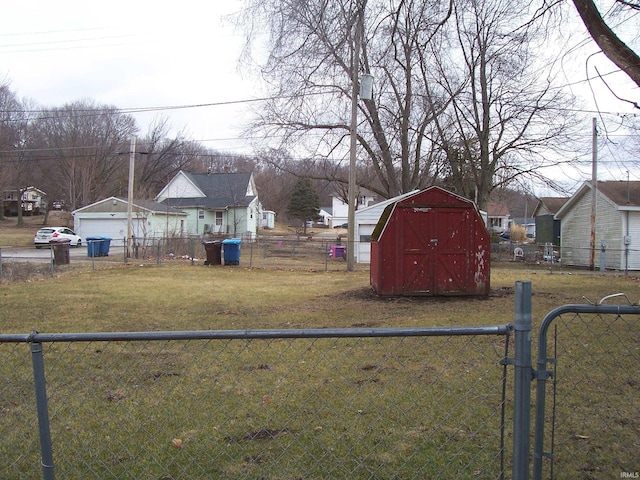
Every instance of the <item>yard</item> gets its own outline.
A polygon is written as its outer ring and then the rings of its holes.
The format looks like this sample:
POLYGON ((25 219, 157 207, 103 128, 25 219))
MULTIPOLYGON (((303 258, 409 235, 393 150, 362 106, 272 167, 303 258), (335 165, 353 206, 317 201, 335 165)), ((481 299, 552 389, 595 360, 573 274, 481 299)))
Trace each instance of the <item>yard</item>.
MULTIPOLYGON (((387 342, 362 340, 178 342, 145 343, 58 344, 46 346, 47 378, 58 472, 65 478, 201 478, 214 475, 225 478, 386 478, 397 471, 407 478, 433 478, 453 471, 459 478, 494 478, 499 432, 501 356, 505 341, 488 337, 473 340, 447 339, 430 342, 408 339, 387 342), (443 464, 421 462, 419 458, 446 459, 443 464)), ((595 301, 608 294, 624 292, 636 303, 639 296, 637 276, 549 269, 510 263, 493 264, 491 294, 488 298, 379 298, 369 289, 369 271, 348 272, 232 267, 209 267, 177 263, 159 266, 135 263, 93 271, 86 268, 71 269, 51 278, 0 285, 2 333, 105 332, 125 331, 228 330, 364 327, 481 326, 514 322, 514 283, 519 280, 532 281, 534 333, 546 313, 561 304, 595 301)), ((23 348, 0 344, 2 362, 0 396, 0 453, 9 463, 0 463, 0 473, 17 478, 32 478, 23 469, 36 462, 37 436, 14 425, 33 425, 32 390, 29 378, 30 358, 23 348)), ((589 450, 577 451, 563 478, 575 478, 592 462, 589 450)), ((586 478, 613 478, 624 467, 610 464, 602 452, 598 460, 602 475, 590 473, 586 478)), ((637 373, 637 353, 618 360, 618 368, 637 373)), ((636 392, 627 406, 632 422, 637 422, 637 384, 627 386, 636 392)), ((591 442, 585 432, 577 432, 586 446, 591 442)), ((595 431, 607 431, 607 425, 595 424, 595 431)), ((606 443, 609 433, 603 434, 598 444, 606 443)))

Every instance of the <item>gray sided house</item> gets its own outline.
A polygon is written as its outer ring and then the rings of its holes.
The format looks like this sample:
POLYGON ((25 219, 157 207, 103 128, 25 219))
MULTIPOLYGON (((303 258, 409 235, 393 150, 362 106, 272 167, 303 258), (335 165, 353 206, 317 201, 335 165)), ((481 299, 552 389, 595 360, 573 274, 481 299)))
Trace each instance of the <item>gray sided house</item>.
MULTIPOLYGON (((598 181, 596 190, 595 251, 593 255, 595 269, 601 267, 602 249, 604 244, 604 267, 608 269, 621 270, 640 270, 640 181, 598 181)), ((556 213, 555 218, 561 221, 561 261, 565 265, 590 267, 591 261, 591 212, 592 186, 591 182, 585 182, 571 198, 556 213)))
POLYGON ((224 236, 254 238, 261 223, 262 211, 252 173, 216 173, 196 174, 179 171, 155 198, 167 207, 179 209, 187 214, 186 230, 189 235, 204 235, 208 234, 224 236))
MULTIPOLYGON (((73 211, 74 223, 74 231, 84 239, 88 237, 103 236, 111 238, 114 245, 123 245, 128 231, 128 200, 116 197, 110 197, 73 211)), ((150 239, 184 235, 187 216, 184 212, 150 200, 134 200, 132 204, 132 234, 138 239, 146 240, 150 239)))

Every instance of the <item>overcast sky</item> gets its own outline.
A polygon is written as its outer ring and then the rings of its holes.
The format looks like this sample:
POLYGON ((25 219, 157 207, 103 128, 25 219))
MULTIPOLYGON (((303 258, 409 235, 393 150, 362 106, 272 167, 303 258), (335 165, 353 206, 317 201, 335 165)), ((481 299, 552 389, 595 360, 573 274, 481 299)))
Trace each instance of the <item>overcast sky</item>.
MULTIPOLYGON (((99 2, 68 0, 23 0, 3 3, 0 19, 0 81, 9 81, 11 88, 20 98, 27 97, 44 107, 59 107, 68 102, 86 99, 124 109, 133 108, 208 104, 256 98, 255 87, 238 73, 237 66, 242 36, 223 18, 241 8, 238 0, 161 2, 140 0, 99 2)), ((166 115, 175 131, 185 130, 189 137, 202 142, 208 147, 221 150, 239 150, 239 142, 219 140, 238 137, 244 119, 241 105, 231 106, 211 106, 134 115, 144 132, 153 115, 166 115)))
MULTIPOLYGON (((143 0, 99 2, 71 0, 22 0, 3 3, 0 19, 0 81, 10 81, 11 89, 21 97, 27 97, 44 107, 59 107, 68 102, 86 99, 124 109, 210 104, 247 100, 262 96, 250 78, 244 78, 238 73, 237 64, 243 38, 224 17, 241 9, 241 0, 184 0, 172 3, 143 0)), ((188 137, 214 149, 235 152, 249 152, 246 142, 237 140, 247 119, 246 103, 229 106, 211 105, 205 107, 171 110, 135 115, 144 136, 148 124, 154 116, 163 115, 169 118, 174 134, 183 130, 188 137)), ((584 97, 585 142, 589 142, 591 119, 598 109, 623 113, 638 112, 630 105, 616 100, 600 81, 585 82, 586 77, 598 78, 593 66, 599 65, 600 74, 610 72, 616 68, 601 55, 592 55, 597 49, 580 24, 576 24, 575 32, 561 48, 570 51, 562 61, 567 89, 584 97)), ((603 179, 619 178, 624 156, 610 141, 601 152, 603 179)), ((598 117, 601 130, 616 133, 619 123, 614 114, 598 117)), ((616 28, 637 41, 638 21, 633 19, 616 28)), ((616 92, 638 102, 640 97, 638 88, 628 82, 616 92)), ((615 85, 624 84, 624 74, 606 77, 615 85)), ((640 180, 640 172, 631 168, 630 178, 640 180)))

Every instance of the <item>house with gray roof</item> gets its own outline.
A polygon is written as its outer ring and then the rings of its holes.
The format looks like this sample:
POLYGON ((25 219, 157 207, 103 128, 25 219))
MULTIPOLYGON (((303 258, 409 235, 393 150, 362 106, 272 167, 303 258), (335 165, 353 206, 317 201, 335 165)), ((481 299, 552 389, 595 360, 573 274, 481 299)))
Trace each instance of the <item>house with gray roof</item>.
POLYGON ((591 267, 598 268, 620 270, 640 270, 640 181, 598 181, 596 190, 595 233, 595 242, 592 249, 591 240, 591 213, 593 183, 587 180, 555 214, 555 218, 561 220, 561 252, 561 260, 564 265, 591 267))
POLYGON ((262 214, 262 209, 252 173, 211 173, 197 174, 179 171, 157 195, 156 200, 168 208, 175 208, 187 214, 185 230, 189 235, 215 235, 237 237, 254 238, 260 225, 262 214))

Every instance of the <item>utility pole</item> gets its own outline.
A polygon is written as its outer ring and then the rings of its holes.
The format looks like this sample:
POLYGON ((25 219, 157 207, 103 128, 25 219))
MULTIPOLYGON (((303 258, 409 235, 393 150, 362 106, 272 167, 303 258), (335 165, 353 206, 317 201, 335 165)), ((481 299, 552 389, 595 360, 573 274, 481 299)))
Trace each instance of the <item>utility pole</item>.
POLYGON ((357 116, 359 85, 359 68, 362 27, 363 8, 357 0, 357 8, 355 22, 355 27, 354 44, 351 61, 352 75, 351 104, 350 145, 350 158, 348 192, 348 230, 347 253, 347 271, 354 271, 355 267, 355 215, 357 194, 356 189, 356 157, 357 135, 357 116))
POLYGON ((135 156, 136 142, 136 137, 131 137, 130 152, 129 172, 128 185, 127 212, 127 230, 126 253, 127 258, 131 257, 133 227, 132 222, 134 183, 135 156))
POLYGON ((596 226, 596 214, 597 192, 597 129, 596 120, 595 116, 592 120, 592 177, 591 181, 592 185, 591 200, 591 223, 590 246, 590 256, 589 269, 594 271, 595 265, 595 248, 596 226))

